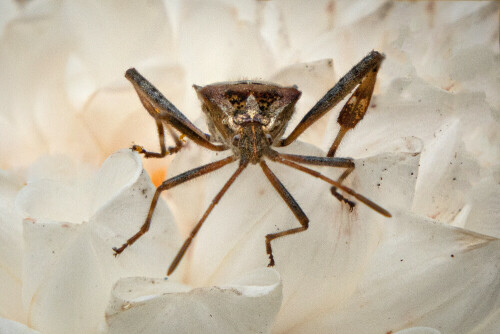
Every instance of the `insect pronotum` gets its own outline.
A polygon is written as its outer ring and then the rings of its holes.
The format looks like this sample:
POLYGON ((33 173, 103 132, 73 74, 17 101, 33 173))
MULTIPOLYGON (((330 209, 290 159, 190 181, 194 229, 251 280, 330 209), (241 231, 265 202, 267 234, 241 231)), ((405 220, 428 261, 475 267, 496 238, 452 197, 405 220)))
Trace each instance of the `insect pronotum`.
POLYGON ((360 194, 341 184, 356 166, 351 158, 333 157, 347 131, 354 128, 366 113, 373 92, 377 74, 384 57, 380 52, 372 51, 339 80, 312 108, 287 137, 283 137, 287 125, 294 111, 295 105, 302 93, 294 87, 283 87, 276 84, 253 81, 240 81, 211 84, 203 87, 193 85, 202 104, 210 134, 206 134, 192 123, 144 77, 133 68, 127 70, 125 76, 133 85, 143 105, 156 122, 161 150, 159 153, 147 151, 141 146, 134 145, 132 149, 142 154, 147 158, 160 158, 177 152, 184 146, 175 133, 176 130, 197 144, 213 151, 232 150, 233 154, 225 158, 190 170, 166 180, 156 189, 146 219, 139 231, 118 248, 113 248, 116 257, 148 231, 157 202, 161 193, 178 185, 221 168, 239 160, 239 166, 217 194, 192 231, 168 268, 167 276, 172 274, 210 213, 232 184, 249 164, 259 164, 264 174, 300 223, 300 227, 265 235, 266 250, 269 257, 269 266, 274 266, 274 261, 271 240, 307 230, 310 221, 294 198, 267 165, 266 160, 277 162, 311 175, 332 185, 331 192, 338 199, 353 209, 355 203, 342 195, 340 191, 363 203, 377 212, 387 217, 392 217, 388 211, 360 194), (287 146, 296 140, 306 129, 323 116, 358 86, 345 104, 338 117, 340 129, 326 156, 311 156, 280 153, 276 148, 287 146), (335 181, 303 165, 327 166, 345 168, 343 174, 335 181), (174 140, 175 146, 165 147, 165 129, 174 140))

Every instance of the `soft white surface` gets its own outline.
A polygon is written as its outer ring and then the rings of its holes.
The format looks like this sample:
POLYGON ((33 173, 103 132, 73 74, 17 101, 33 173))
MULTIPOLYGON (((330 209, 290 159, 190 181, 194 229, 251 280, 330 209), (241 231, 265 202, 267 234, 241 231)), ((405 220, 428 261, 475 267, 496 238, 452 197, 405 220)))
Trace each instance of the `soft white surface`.
MULTIPOLYGON (((499 326, 498 265, 500 151, 499 96, 498 1, 468 2, 302 1, 149 1, 147 7, 141 3, 37 0, 19 3, 7 1, 0 8, 0 68, 0 168, 0 302, 1 330, 31 331, 20 323, 44 333, 103 333, 121 328, 126 322, 159 330, 164 310, 180 306, 176 318, 194 312, 200 316, 194 326, 222 331, 305 332, 357 332, 496 333, 499 326), (297 226, 297 221, 257 167, 247 169, 218 204, 176 272, 166 281, 159 281, 181 244, 214 195, 235 169, 234 165, 164 193, 172 213, 162 201, 155 213, 150 231, 116 259, 110 247, 119 246, 139 229, 145 218, 154 189, 137 156, 127 151, 112 153, 136 143, 157 151, 158 141, 154 124, 123 75, 127 68, 136 67, 191 119, 201 123, 199 103, 190 85, 247 78, 270 80, 289 85, 296 84, 303 93, 288 132, 334 83, 373 48, 386 54, 369 111, 357 128, 348 133, 337 154, 356 158, 356 170, 345 183, 391 211, 395 217, 386 220, 359 202, 352 213, 330 196, 327 184, 287 167, 268 163, 311 219, 309 231, 272 241, 277 271, 263 270, 267 263, 264 235, 297 226), (121 302, 129 297, 125 286, 138 293, 130 307, 121 302), (147 289, 152 279, 159 288, 147 289), (145 312, 158 321, 149 323, 145 312)), ((173 175, 225 156, 197 149, 190 143, 177 157, 143 162, 157 186, 166 172, 173 175)), ((322 156, 337 133, 336 119, 342 103, 301 136, 302 141, 286 150, 322 156)), ((320 167, 323 173, 335 178, 341 171, 320 167)))

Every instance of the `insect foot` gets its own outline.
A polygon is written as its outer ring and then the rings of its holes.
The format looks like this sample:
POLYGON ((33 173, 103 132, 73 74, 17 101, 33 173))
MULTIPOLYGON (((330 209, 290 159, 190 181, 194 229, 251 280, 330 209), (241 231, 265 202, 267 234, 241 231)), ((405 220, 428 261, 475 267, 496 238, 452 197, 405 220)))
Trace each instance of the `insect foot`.
POLYGON ((114 252, 113 256, 114 255, 116 257, 123 252, 123 251, 127 246, 127 244, 123 244, 120 248, 114 247, 112 248, 114 252))
POLYGON ((133 145, 131 148, 131 150, 135 151, 141 154, 145 153, 145 151, 143 147, 138 145, 133 145))
POLYGON ((352 212, 356 204, 356 203, 346 198, 338 192, 336 187, 331 187, 331 192, 334 197, 336 197, 339 201, 344 203, 348 205, 349 207, 349 211, 352 212))

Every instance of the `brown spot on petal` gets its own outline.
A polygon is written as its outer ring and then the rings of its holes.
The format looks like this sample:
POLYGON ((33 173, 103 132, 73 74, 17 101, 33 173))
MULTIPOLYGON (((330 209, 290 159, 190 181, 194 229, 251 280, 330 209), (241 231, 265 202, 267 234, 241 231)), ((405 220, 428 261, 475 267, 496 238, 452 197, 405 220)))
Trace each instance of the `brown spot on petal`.
POLYGON ((438 211, 437 213, 427 216, 432 219, 436 219, 439 215, 440 214, 438 211))
POLYGON ((449 91, 455 86, 455 82, 452 82, 451 84, 445 87, 443 87, 444 90, 449 91))
POLYGON ((434 26, 435 12, 435 5, 434 1, 429 1, 431 2, 428 2, 426 7, 425 9, 429 16, 429 26, 432 27, 434 26))
POLYGON ((334 25, 334 21, 336 14, 336 5, 335 1, 329 1, 326 6, 325 9, 325 13, 327 14, 328 20, 328 29, 332 28, 334 25))
POLYGON ((123 304, 121 307, 122 310, 127 310, 131 308, 132 306, 132 304, 127 302, 128 303, 123 304))

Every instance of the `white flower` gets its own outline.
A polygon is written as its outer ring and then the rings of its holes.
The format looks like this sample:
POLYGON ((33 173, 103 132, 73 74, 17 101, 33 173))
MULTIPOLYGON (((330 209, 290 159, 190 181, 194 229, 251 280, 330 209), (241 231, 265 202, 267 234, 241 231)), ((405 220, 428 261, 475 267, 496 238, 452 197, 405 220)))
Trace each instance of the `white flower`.
MULTIPOLYGON (((2 6, 0 60, 2 65, 0 127, 0 209, 0 333, 16 333, 267 333, 494 333, 500 325, 499 290, 500 208, 498 97, 498 4, 494 2, 468 3, 342 2, 320 1, 307 5, 299 1, 203 1, 133 3, 74 1, 33 1, 21 5, 12 3, 2 6), (250 165, 227 192, 206 221, 178 269, 165 281, 165 272, 187 234, 236 167, 230 166, 166 192, 156 208, 150 231, 118 257, 113 257, 112 247, 120 245, 141 227, 155 187, 166 175, 172 176, 224 156, 203 150, 190 141, 173 159, 143 160, 153 182, 142 168, 140 156, 126 149, 133 142, 154 150, 159 145, 154 124, 122 74, 129 67, 138 67, 178 108, 204 128, 192 85, 252 77, 290 85, 297 84, 303 95, 289 129, 343 74, 373 48, 386 54, 370 109, 362 122, 346 136, 337 155, 355 157, 357 167, 346 184, 389 210, 394 216, 387 220, 359 202, 352 213, 330 195, 328 184, 282 165, 268 163, 311 220, 308 231, 272 241, 276 267, 266 268, 265 234, 298 226, 297 220, 258 168, 250 165)), ((323 156, 336 134, 339 105, 284 151, 323 156)), ((336 178, 340 171, 319 167, 325 175, 336 178)))

